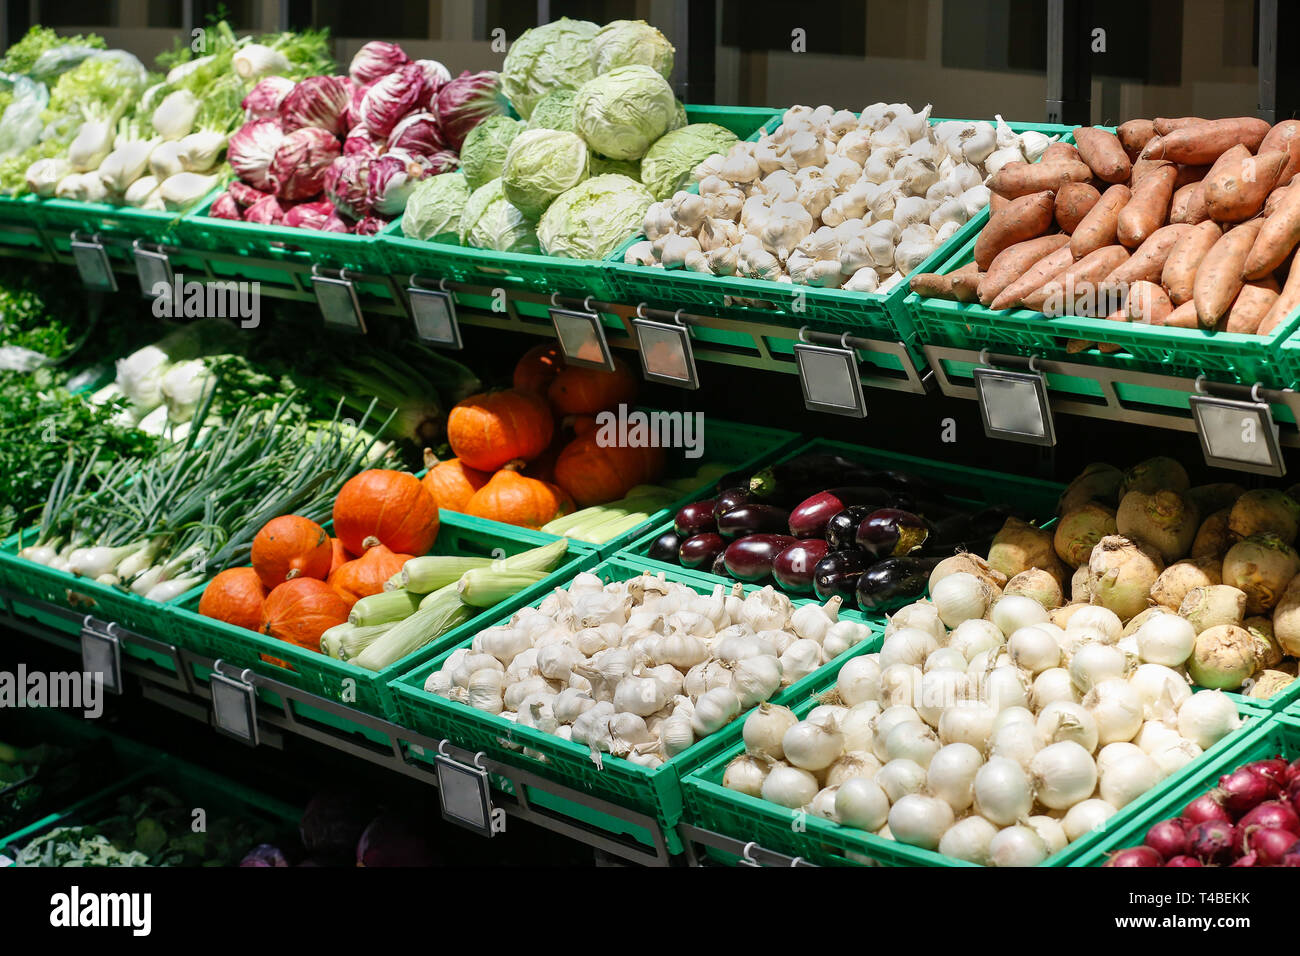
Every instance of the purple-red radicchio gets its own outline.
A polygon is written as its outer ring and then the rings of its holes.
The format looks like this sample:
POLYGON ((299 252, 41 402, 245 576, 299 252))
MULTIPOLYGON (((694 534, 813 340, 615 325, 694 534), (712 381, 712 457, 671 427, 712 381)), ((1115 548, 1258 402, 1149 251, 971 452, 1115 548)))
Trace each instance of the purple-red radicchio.
POLYGON ((431 112, 421 111, 406 116, 392 129, 387 141, 387 150, 399 149, 417 155, 430 155, 446 146, 438 125, 437 119, 431 112))
POLYGON ((272 161, 269 172, 269 179, 278 197, 287 200, 307 199, 320 192, 329 166, 340 154, 340 142, 331 132, 315 127, 303 127, 285 136, 272 161))
POLYGON ((218 197, 210 206, 207 215, 214 218, 241 220, 243 215, 239 205, 229 192, 218 197))
POLYGON ((417 107, 424 85, 423 71, 412 63, 374 82, 366 94, 361 103, 361 121, 375 138, 385 139, 402 118, 417 107))
POLYGON ((277 120, 268 118, 253 121, 245 124, 230 137, 227 147, 227 160, 240 179, 262 192, 274 191, 268 176, 270 165, 285 136, 277 120))
POLYGON ((368 84, 395 71, 410 62, 408 57, 398 44, 381 41, 370 41, 363 45, 354 56, 349 66, 349 76, 355 82, 362 85, 368 84))
POLYGON ((466 71, 440 88, 433 101, 443 137, 452 149, 459 152, 469 131, 489 116, 505 112, 505 102, 500 90, 499 74, 494 71, 484 71, 473 73, 466 71))
POLYGON ((309 125, 322 128, 340 137, 347 132, 346 112, 350 99, 352 86, 345 76, 316 76, 301 81, 281 104, 281 120, 286 133, 309 125))
POLYGON ((321 200, 320 201, 299 203, 288 210, 284 215, 283 222, 284 226, 321 230, 334 212, 334 207, 329 201, 321 200))
POLYGON ((241 105, 245 111, 247 120, 263 119, 276 116, 284 99, 295 88, 295 83, 287 78, 280 76, 268 76, 259 81, 242 100, 241 105))
POLYGON ((269 195, 251 206, 244 211, 244 221, 263 224, 279 224, 284 218, 284 209, 275 196, 269 195))
POLYGON ((370 212, 370 203, 368 195, 368 177, 371 159, 363 155, 355 154, 348 156, 343 156, 333 162, 324 180, 325 195, 342 215, 354 220, 360 220, 370 212))

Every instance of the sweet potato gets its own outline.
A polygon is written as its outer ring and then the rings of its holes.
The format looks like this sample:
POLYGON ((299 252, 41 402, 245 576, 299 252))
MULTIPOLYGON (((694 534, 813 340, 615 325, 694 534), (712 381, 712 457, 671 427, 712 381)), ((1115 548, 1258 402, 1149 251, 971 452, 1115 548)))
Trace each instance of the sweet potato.
POLYGON ((1267 282, 1245 282, 1228 312, 1224 331, 1246 334, 1254 334, 1274 303, 1279 299, 1279 293, 1276 282, 1271 280, 1267 282))
POLYGON ((1143 157, 1133 162, 1131 176, 1128 184, 1131 189, 1136 185, 1138 181, 1151 171, 1162 167, 1166 161, 1162 160, 1155 160, 1143 157))
POLYGON ((1201 261, 1222 235, 1219 225, 1211 221, 1205 221, 1194 226, 1182 235, 1169 254, 1162 269, 1161 282, 1170 295, 1170 299, 1177 307, 1193 300, 1195 275, 1201 261))
POLYGON ((1188 194, 1184 217, 1186 223, 1194 225, 1210 220, 1206 195, 1206 186, 1204 181, 1192 185, 1192 191, 1188 194))
POLYGON ((1154 169, 1134 185, 1130 201, 1121 209, 1117 221, 1117 238, 1121 244, 1130 248, 1137 248, 1152 233, 1167 222, 1177 168, 1171 163, 1158 169, 1154 169))
POLYGON ((1071 266, 1075 261, 1069 245, 1065 245, 1035 262, 1024 274, 1011 283, 995 297, 989 308, 1000 311, 1022 305, 1024 297, 1051 280, 1071 266))
POLYGON ((1057 191, 1055 202, 1055 220, 1064 233, 1070 234, 1099 200, 1101 196, 1097 189, 1086 183, 1068 183, 1057 191))
POLYGON ((924 273, 913 276, 909 281, 910 289, 922 296, 934 298, 957 299, 953 289, 954 282, 966 273, 975 271, 975 264, 971 262, 948 274, 936 273, 924 273))
POLYGON ((1203 185, 1200 181, 1184 185, 1176 190, 1171 200, 1169 219, 1169 223, 1188 223, 1189 205, 1198 188, 1203 190, 1203 185))
POLYGON ((1117 129, 1117 135, 1130 160, 1135 160, 1148 141, 1156 135, 1154 124, 1153 120, 1141 119, 1134 119, 1121 124, 1117 129))
MULTIPOLYGON (((1079 260, 1050 281, 1024 297, 1024 306, 1051 316, 1071 314, 1097 315, 1101 281, 1130 257, 1128 251, 1121 246, 1113 245, 1098 250, 1079 260)), ((1105 314, 1112 310, 1107 308, 1105 314)))
POLYGON ((1144 151, 1144 158, 1168 160, 1175 163, 1198 164, 1211 163, 1233 145, 1243 144, 1254 153, 1271 127, 1266 121, 1252 117, 1237 117, 1203 122, 1181 127, 1161 135, 1158 142, 1153 140, 1144 151))
POLYGON ((1134 252, 1130 258, 1103 281, 1105 287, 1120 287, 1142 281, 1153 283, 1159 282, 1167 259, 1178 241, 1193 227, 1185 224, 1172 224, 1156 229, 1134 252))
POLYGON ((1244 274, 1247 279, 1260 279, 1273 272, 1300 243, 1300 188, 1288 187, 1283 192, 1282 198, 1274 211, 1264 219, 1254 244, 1244 263, 1244 274))
POLYGON ((1048 190, 1055 191, 1068 182, 1088 182, 1092 177, 1092 171, 1086 164, 1076 161, 1041 162, 1033 164, 1025 163, 1011 163, 1001 168, 988 182, 988 187, 991 191, 1012 199, 1048 190))
POLYGON ((1203 118, 1190 116, 1178 118, 1168 118, 1158 117, 1153 120, 1153 128, 1156 134, 1162 136, 1180 128, 1206 122, 1203 118))
POLYGON ((1257 334, 1263 335, 1270 334, 1287 320, 1300 306, 1300 268, 1293 267, 1289 273, 1278 300, 1275 301, 1257 329, 1257 334))
POLYGON ((1194 302, 1189 300, 1176 308, 1160 321, 1152 321, 1153 325, 1191 329, 1198 328, 1198 320, 1194 302))
POLYGON ((1070 247, 1075 258, 1080 259, 1096 250, 1115 243, 1119 213, 1132 197, 1128 187, 1117 184, 1109 187, 1102 195, 1099 201, 1076 227, 1071 236, 1070 247))
POLYGON ((1018 197, 1002 210, 991 215, 989 221, 981 231, 974 248, 974 260, 982 271, 987 269, 997 254, 1007 247, 1041 235, 1051 226, 1054 209, 1054 194, 1050 191, 1042 191, 1018 197))
POLYGON ((1199 322, 1202 328, 1213 329, 1226 313, 1243 285, 1242 268, 1260 228, 1260 221, 1253 221, 1233 227, 1223 234, 1201 261, 1194 280, 1193 295, 1199 322))
POLYGON ((1205 198, 1210 217, 1219 222, 1241 222, 1256 215, 1263 207, 1287 161, 1287 153, 1280 151, 1269 151, 1224 165, 1205 180, 1205 198))
MULTIPOLYGON (((1105 317, 1106 321, 1123 323, 1127 323, 1130 319, 1124 307, 1120 306, 1105 317)), ((1110 354, 1118 352, 1122 350, 1123 346, 1109 342, 1103 341, 1098 341, 1095 346, 1099 352, 1105 354, 1110 354)))
POLYGON ((1189 184, 1201 181, 1206 177, 1212 167, 1208 165, 1197 165, 1179 164, 1174 186, 1176 190, 1189 184))
POLYGON ((975 263, 970 263, 951 274, 951 283, 952 295, 957 301, 966 303, 978 301, 977 288, 984 274, 975 267, 975 263))
POLYGON ((1116 135, 1105 130, 1094 127, 1075 127, 1074 136, 1080 157, 1100 180, 1112 184, 1127 182, 1131 173, 1131 162, 1125 152, 1122 144, 1116 135))
POLYGON ((1070 239, 1067 235, 1059 233, 1028 240, 1008 247, 996 256, 980 281, 977 292, 979 301, 986 306, 990 305, 1005 288, 1028 271, 1035 263, 1056 250, 1068 245, 1070 239))
POLYGON ((1262 213, 1265 218, 1272 216, 1280 207, 1284 199, 1291 191, 1291 185, 1276 186, 1269 196, 1265 203, 1262 213))
POLYGON ((1006 207, 1012 200, 995 193, 990 193, 989 207, 990 211, 990 215, 996 214, 1006 207))
POLYGON ((1280 122, 1272 127, 1261 142, 1257 152, 1261 153, 1273 150, 1288 151, 1288 164, 1279 178, 1279 182, 1286 182, 1300 170, 1300 120, 1292 119, 1280 122))
POLYGON ((1044 151, 1040 158, 1040 162, 1051 163, 1049 162, 1069 161, 1078 162, 1082 161, 1075 145, 1053 141, 1044 151))
POLYGON ((1164 289, 1156 282, 1140 280, 1130 284, 1125 301, 1124 313, 1128 321, 1162 325, 1175 308, 1164 289))

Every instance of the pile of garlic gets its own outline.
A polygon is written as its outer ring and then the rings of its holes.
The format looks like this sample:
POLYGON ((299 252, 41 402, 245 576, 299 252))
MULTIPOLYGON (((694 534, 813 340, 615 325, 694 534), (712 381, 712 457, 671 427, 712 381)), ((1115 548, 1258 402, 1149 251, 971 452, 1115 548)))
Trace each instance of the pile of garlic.
POLYGON ((648 573, 628 580, 606 584, 590 572, 577 575, 567 588, 558 588, 536 607, 523 608, 504 624, 481 631, 467 648, 458 649, 427 679, 424 690, 510 720, 653 769, 870 635, 870 629, 859 622, 838 620, 839 600, 798 606, 769 586, 745 596, 739 583, 728 594, 721 584, 710 595, 648 573))
POLYGON ((1054 139, 1033 131, 1017 135, 998 116, 997 123, 952 121, 929 125, 930 105, 917 114, 906 104, 876 103, 858 115, 828 106, 795 106, 785 112, 781 126, 754 142, 737 142, 727 154, 710 156, 693 171, 699 194, 682 191, 649 207, 644 224, 645 240, 632 245, 625 254, 626 263, 865 292, 884 292, 899 282, 989 202, 988 178, 1009 161, 1035 161, 1054 139))
POLYGON ((1065 630, 1051 623, 1042 604, 1023 596, 984 596, 937 606, 925 600, 900 610, 890 621, 880 652, 852 658, 841 668, 834 691, 800 721, 787 709, 766 704, 744 723, 745 753, 727 764, 724 787, 976 864, 1005 866, 1036 865, 1086 834, 1241 725, 1235 705, 1221 691, 1192 692, 1186 679, 1171 668, 1139 661, 1120 646, 1122 630, 1118 617, 1105 608, 1085 606, 1073 613, 1065 630))

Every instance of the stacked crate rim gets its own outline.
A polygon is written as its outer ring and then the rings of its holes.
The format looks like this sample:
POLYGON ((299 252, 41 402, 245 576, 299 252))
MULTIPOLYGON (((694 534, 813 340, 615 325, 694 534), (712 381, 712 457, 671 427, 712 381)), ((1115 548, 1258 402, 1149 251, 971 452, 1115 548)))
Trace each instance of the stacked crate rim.
MULTIPOLYGON (((687 804, 687 820, 697 827, 821 865, 837 866, 848 865, 967 867, 976 865, 827 820, 801 810, 793 810, 721 786, 727 764, 746 750, 743 741, 733 741, 732 745, 686 777, 683 783, 687 804)), ((1132 821, 1143 818, 1149 810, 1200 768, 1236 750, 1269 715, 1262 711, 1239 705, 1244 727, 1226 736, 1200 757, 1118 811, 1100 829, 1068 845, 1039 865, 1047 867, 1071 866, 1132 821)), ((818 703, 813 697, 791 708, 801 718, 818 703)), ((818 689, 824 692, 834 688, 836 677, 824 678, 818 689)))
POLYGON ((42 201, 31 193, 20 196, 0 196, 0 255, 15 254, 19 250, 49 254, 42 236, 42 223, 40 215, 42 201))
MULTIPOLYGON (((115 204, 64 199, 39 199, 38 225, 57 255, 70 257, 72 237, 75 232, 81 240, 96 236, 109 241, 104 244, 105 252, 111 261, 128 264, 132 263, 132 245, 136 242, 165 246, 173 269, 178 272, 189 271, 198 277, 204 273, 204 257, 195 250, 184 248, 181 225, 187 213, 181 211, 150 210, 115 204)), ((204 206, 216 194, 210 194, 197 204, 204 206)))
MULTIPOLYGON (((457 649, 453 647, 394 682, 402 726, 425 736, 442 739, 551 780, 566 787, 656 818, 671 853, 681 853, 683 846, 675 828, 683 818, 682 778, 693 768, 700 765, 738 739, 745 714, 654 770, 603 753, 599 768, 586 747, 424 691, 425 680, 457 649), (541 756, 526 756, 522 748, 541 756)), ((771 702, 789 705, 804 699, 812 688, 820 686, 826 672, 852 657, 879 649, 884 630, 854 612, 843 612, 843 618, 866 624, 872 634, 817 671, 770 697, 771 702)), ((663 574, 669 580, 687 584, 702 593, 711 593, 715 585, 684 569, 655 570, 631 558, 616 555, 589 570, 605 580, 628 580, 644 573, 663 574)), ((530 801, 591 822, 602 829, 616 829, 639 842, 653 846, 653 839, 644 829, 571 802, 541 794, 530 787, 530 801)), ((514 611, 499 614, 474 631, 508 620, 514 611)), ((468 647, 473 635, 456 646, 468 647)), ((796 606, 813 602, 794 598, 796 606)), ((760 588, 744 586, 747 594, 760 588)))
MULTIPOLYGON (((723 318, 744 319, 796 329, 806 326, 822 331, 846 332, 868 338, 903 343, 918 368, 924 368, 924 355, 904 305, 910 276, 935 271, 962 245, 976 236, 983 212, 963 225, 955 234, 935 249, 919 266, 887 292, 863 292, 789 284, 736 276, 718 276, 686 270, 630 265, 623 261, 625 251, 645 236, 634 236, 611 256, 620 301, 633 305, 643 303, 670 310, 681 308, 723 318), (738 304, 735 299, 764 303, 768 308, 738 304)), ((1036 131, 1059 136, 1064 143, 1072 140, 1071 127, 1051 124, 1013 122, 1008 124, 1016 132, 1036 131)), ((784 109, 767 124, 764 132, 772 132, 782 124, 784 109)), ((950 120, 930 118, 930 126, 950 120)))

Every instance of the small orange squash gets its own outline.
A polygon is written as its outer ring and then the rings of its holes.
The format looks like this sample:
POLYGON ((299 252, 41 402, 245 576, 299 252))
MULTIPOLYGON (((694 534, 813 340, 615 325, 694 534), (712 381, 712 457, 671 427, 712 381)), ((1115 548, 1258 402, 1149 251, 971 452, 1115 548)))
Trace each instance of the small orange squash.
POLYGON ((382 592, 386 582, 395 574, 399 573, 411 555, 396 554, 381 544, 370 548, 361 557, 348 562, 331 574, 327 582, 351 603, 361 598, 382 592))
POLYGON ((551 383, 565 366, 562 349, 556 344, 544 344, 529 349, 517 362, 514 370, 512 383, 515 389, 531 391, 544 396, 551 383))
POLYGON ((454 406, 448 417, 447 430, 448 441, 456 457, 466 465, 479 471, 492 472, 508 462, 517 459, 530 460, 541 454, 550 443, 554 427, 554 420, 544 398, 532 392, 510 389, 473 395, 454 406))
POLYGON ((329 574, 331 575, 340 567, 354 558, 349 554, 341 541, 336 537, 331 537, 330 542, 332 550, 332 556, 329 574))
POLYGON ((655 480, 663 470, 663 449, 644 447, 615 446, 601 447, 595 431, 575 438, 561 453, 555 465, 555 481, 582 508, 623 498, 632 487, 655 480))
POLYGON ((622 404, 631 404, 637 395, 637 381, 628 366, 622 360, 614 358, 614 371, 581 367, 565 367, 548 387, 547 397, 559 415, 591 415, 604 410, 611 410, 622 404))
POLYGON ((264 605, 264 616, 261 631, 277 639, 319 652, 321 635, 330 628, 346 622, 349 615, 350 605, 336 590, 324 581, 302 577, 285 582, 272 590, 264 605))
POLYGON ((340 490, 333 507, 334 531, 349 553, 360 556, 375 545, 382 544, 394 553, 424 555, 431 549, 439 529, 438 507, 433 498, 413 474, 391 470, 369 469, 351 478, 340 490))
POLYGON ((486 484, 490 478, 489 474, 469 467, 457 458, 439 462, 429 449, 425 449, 425 465, 428 470, 421 480, 424 487, 433 498, 438 508, 462 513, 473 494, 486 484))
POLYGON ((215 576, 204 591, 199 604, 199 614, 233 625, 255 631, 261 630, 265 599, 268 593, 256 571, 251 566, 226 569, 215 576))
POLYGON ((527 477, 519 473, 524 463, 518 460, 507 464, 496 473, 488 483, 473 496, 466 510, 468 514, 509 524, 536 529, 571 510, 571 502, 566 502, 561 490, 547 482, 527 477))
POLYGON ((255 537, 251 547, 251 564, 266 588, 273 588, 286 581, 303 576, 323 580, 328 576, 333 558, 333 551, 329 536, 320 525, 302 516, 284 515, 273 519, 265 524, 255 537))

